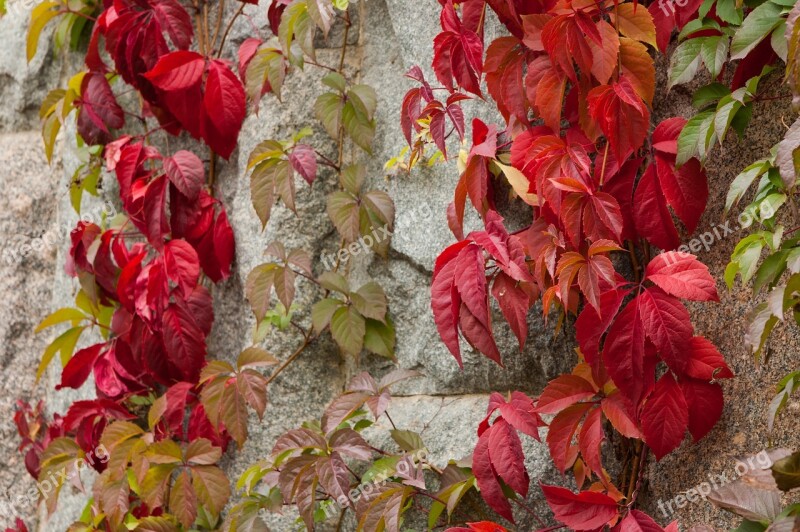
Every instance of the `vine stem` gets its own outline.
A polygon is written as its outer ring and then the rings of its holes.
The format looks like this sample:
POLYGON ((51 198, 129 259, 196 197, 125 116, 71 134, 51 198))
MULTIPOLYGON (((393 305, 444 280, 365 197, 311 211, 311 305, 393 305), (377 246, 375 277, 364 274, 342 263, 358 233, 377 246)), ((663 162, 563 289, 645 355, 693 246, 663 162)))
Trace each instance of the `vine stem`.
POLYGON ((244 8, 246 4, 242 3, 239 8, 228 23, 223 33, 217 53, 217 57, 220 57, 225 43, 231 29, 237 18, 243 14, 244 8))
POLYGON ((640 283, 640 275, 639 271, 640 267, 636 256, 635 247, 633 241, 627 241, 628 249, 630 255, 630 259, 636 284, 640 283))
POLYGON ((526 503, 518 497, 514 497, 512 500, 524 510, 532 516, 533 516, 540 526, 545 527, 546 525, 539 515, 526 503))
POLYGON ((279 366, 266 380, 265 386, 269 385, 279 375, 296 359, 304 352, 307 347, 317 339, 321 335, 322 331, 314 336, 308 335, 306 336, 303 342, 290 357, 279 366))
POLYGON ((641 479, 641 473, 643 473, 643 465, 647 451, 647 447, 641 440, 637 440, 635 446, 635 453, 630 475, 626 497, 628 500, 628 506, 632 506, 635 502, 634 494, 638 493, 638 489, 641 479))
POLYGON ((215 24, 215 28, 213 36, 211 40, 210 47, 212 51, 215 49, 216 44, 221 28, 222 21, 224 13, 225 4, 225 0, 219 0, 217 16, 217 19, 215 24))

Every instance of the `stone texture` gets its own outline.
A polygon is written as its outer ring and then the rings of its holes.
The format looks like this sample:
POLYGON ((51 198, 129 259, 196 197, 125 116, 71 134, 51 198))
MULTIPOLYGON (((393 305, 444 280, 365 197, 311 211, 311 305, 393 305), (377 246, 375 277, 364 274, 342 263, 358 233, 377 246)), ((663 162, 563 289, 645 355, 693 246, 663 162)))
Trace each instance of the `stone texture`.
MULTIPOLYGON (((498 340, 507 367, 500 368, 463 345, 465 368, 462 372, 439 340, 431 316, 428 287, 434 259, 452 240, 444 215, 459 173, 454 162, 387 177, 382 164, 405 146, 398 124, 400 101, 411 82, 402 76, 411 65, 420 64, 431 79, 432 39, 437 32, 439 4, 434 0, 415 1, 412 13, 406 0, 359 0, 350 11, 354 27, 347 35, 347 72, 379 90, 378 129, 371 159, 350 144, 345 149, 345 161, 366 163, 370 186, 388 191, 397 205, 397 223, 388 260, 361 254, 345 265, 354 286, 374 277, 386 288, 397 329, 399 366, 420 370, 425 376, 399 384, 390 411, 398 426, 420 431, 436 464, 470 454, 490 391, 520 389, 536 395, 549 379, 569 368, 575 361, 570 328, 558 333, 538 319, 539 309, 532 310, 528 346, 520 353, 507 326, 498 325, 498 340)), ((251 208, 246 160, 255 145, 268 138, 284 139, 300 127, 317 124, 310 106, 319 92, 323 72, 310 66, 288 77, 283 104, 269 95, 262 102, 260 112, 246 119, 238 150, 221 169, 215 192, 226 204, 236 236, 237 263, 232 278, 214 288, 216 320, 210 342, 211 356, 231 360, 248 344, 254 323, 242 292, 247 273, 264 259, 263 250, 277 236, 289 247, 302 247, 315 256, 336 250, 339 238, 324 213, 326 194, 335 187, 333 175, 324 172, 311 188, 298 179, 297 215, 278 205, 265 231, 251 208)), ((0 23, 0 38, 9 52, 0 54, 0 130, 25 132, 0 135, 0 159, 7 174, 0 217, 4 239, 14 249, 44 232, 72 227, 77 219, 67 200, 66 185, 78 162, 71 142, 65 142, 61 161, 48 168, 41 155, 36 113, 40 101, 65 73, 74 72, 75 58, 62 59, 42 48, 30 66, 23 59, 29 5, 20 3, 0 23)), ((726 292, 720 283, 721 305, 692 307, 697 333, 707 335, 723 350, 739 377, 725 385, 727 404, 722 423, 699 445, 686 445, 659 464, 649 463, 646 476, 650 487, 641 503, 660 519, 659 504, 704 481, 707 475, 733 471, 735 456, 757 452, 768 444, 764 418, 774 382, 797 364, 798 332, 793 326, 773 334, 771 360, 756 370, 741 341, 745 314, 754 303, 748 288, 726 292)), ((9 262, 0 253, 3 289, 0 360, 8 373, 0 403, 2 456, 7 467, 0 471, 0 488, 16 496, 33 486, 15 449, 17 441, 11 420, 15 397, 40 397, 57 382, 57 371, 50 372, 44 384, 35 389, 32 378, 42 349, 53 334, 33 335, 35 324, 50 310, 70 304, 77 286, 62 269, 67 241, 63 233, 45 253, 26 254, 9 262)), ((225 461, 232 477, 267 454, 280 433, 318 415, 355 372, 365 368, 380 375, 393 363, 366 354, 360 361, 345 360, 326 336, 270 385, 270 402, 263 423, 252 418, 250 441, 225 461)), ((712 196, 698 232, 710 231, 719 221, 728 183, 749 162, 764 155, 784 131, 780 118, 791 121, 790 110, 771 103, 759 106, 747 140, 728 139, 709 168, 712 196)), ((552 469, 544 446, 526 438, 526 462, 533 481, 564 482, 552 469)), ((733 525, 732 519, 703 501, 677 511, 683 525, 706 523, 721 527, 733 525)), ((690 91, 680 88, 658 96, 654 114, 659 117, 690 114, 690 91)), ((240 19, 230 32, 229 43, 235 46, 267 25, 264 9, 246 5, 247 18, 240 19)), ((81 510, 81 494, 66 493, 58 514, 40 524, 40 530, 64 530, 81 510)), ((741 231, 699 254, 719 280, 741 231)), ((792 423, 800 405, 793 401, 780 421, 772 442, 797 448, 800 441, 792 423)), ((337 63, 345 34, 339 22, 326 40, 318 39, 318 62, 337 63)), ((297 335, 275 332, 264 345, 283 360, 297 347, 297 335)), ((89 388, 75 392, 46 392, 51 411, 63 411, 72 400, 92 393, 89 388)), ((83 211, 91 212, 116 195, 110 179, 100 199, 86 199, 83 211)), ((465 109, 467 115, 498 121, 489 104, 478 102, 465 109)), ((298 284, 298 304, 306 309, 318 295, 311 285, 298 284)), ((377 445, 389 445, 382 422, 367 435, 377 445)), ((528 500, 539 516, 548 513, 534 485, 528 500)), ((308 141, 324 149, 331 149, 325 133, 317 127, 308 141)), ((294 514, 271 519, 274 530, 291 530, 294 514)), ((520 530, 533 529, 530 516, 522 511, 520 530)), ((500 32, 495 20, 488 20, 487 39, 500 32)), ((296 319, 308 325, 308 312, 301 311, 296 319)), ((24 516, 33 522, 33 510, 27 509, 24 516)), ((454 156, 460 146, 455 141, 450 148, 454 156)), ((315 274, 324 270, 317 260, 315 274)), ((178 144, 192 145, 185 137, 178 144)))

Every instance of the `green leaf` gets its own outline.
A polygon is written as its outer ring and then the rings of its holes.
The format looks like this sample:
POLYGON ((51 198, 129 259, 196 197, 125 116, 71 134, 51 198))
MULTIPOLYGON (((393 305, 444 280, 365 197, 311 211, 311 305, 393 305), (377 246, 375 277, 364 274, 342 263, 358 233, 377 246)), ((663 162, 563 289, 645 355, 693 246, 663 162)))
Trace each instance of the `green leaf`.
POLYGON ((778 389, 778 393, 772 399, 768 408, 767 425, 768 432, 772 433, 776 417, 785 407, 793 393, 800 387, 800 372, 793 372, 782 379, 778 389))
POLYGON ((740 102, 735 100, 730 96, 726 96, 719 101, 714 121, 714 129, 721 146, 727 133, 728 129, 736 114, 742 106, 740 102))
POLYGON ((311 313, 313 329, 318 333, 330 324, 331 319, 333 315, 340 307, 344 306, 344 302, 340 300, 331 298, 325 298, 314 304, 311 313))
POLYGON ((344 77, 337 72, 332 72, 323 77, 321 81, 325 85, 333 89, 338 92, 343 94, 346 90, 346 81, 344 77))
POLYGON ((344 352, 353 356, 357 355, 362 349, 364 341, 365 329, 365 320, 353 307, 347 306, 336 310, 331 319, 331 331, 334 339, 339 346, 344 352))
POLYGON ((327 290, 334 291, 347 295, 349 292, 349 285, 346 279, 340 273, 330 272, 325 272, 317 279, 321 286, 327 290))
POLYGON ((771 33, 771 46, 777 55, 786 63, 788 58, 788 50, 789 44, 785 36, 786 28, 786 21, 782 20, 771 33))
POLYGON ((340 182, 343 188, 355 196, 359 196, 366 176, 366 169, 364 165, 360 164, 353 164, 344 168, 340 176, 340 182))
POLYGON ((49 365, 56 353, 60 353, 60 359, 63 368, 71 358, 78 340, 86 327, 84 326, 74 327, 69 329, 59 336, 46 348, 39 366, 36 373, 36 382, 40 379, 46 369, 49 365))
POLYGON ((737 6, 737 0, 717 0, 715 5, 717 16, 723 21, 736 26, 740 26, 743 19, 743 10, 737 6))
POLYGON ((375 461, 365 473, 362 477, 362 485, 375 481, 382 482, 396 474, 396 467, 400 459, 400 456, 385 456, 375 461))
POLYGON ((715 82, 700 88, 693 95, 693 106, 699 109, 715 103, 721 98, 730 94, 730 90, 726 85, 715 82))
POLYGON ((388 225, 390 229, 393 227, 395 215, 395 206, 393 201, 387 193, 377 190, 373 190, 364 194, 362 198, 362 207, 367 209, 375 217, 382 222, 380 225, 388 225))
POLYGON ((88 318, 81 310, 69 307, 71 308, 62 308, 57 310, 45 318, 36 328, 35 332, 38 333, 47 328, 67 321, 72 321, 74 327, 78 322, 88 318))
POLYGON ((338 139, 340 129, 342 125, 342 116, 345 103, 343 96, 340 93, 324 93, 317 97, 314 106, 314 112, 316 117, 322 124, 329 135, 334 139, 338 139))
POLYGON ((295 0, 283 13, 279 26, 278 37, 285 55, 287 55, 294 64, 302 64, 302 58, 293 54, 292 48, 292 44, 296 42, 304 53, 315 60, 315 52, 313 44, 313 40, 316 26, 308 13, 308 8, 305 0, 295 0))
POLYGON ((730 187, 727 195, 724 212, 727 214, 733 206, 737 205, 752 184, 754 180, 760 176, 769 169, 770 165, 765 159, 763 159, 752 164, 746 168, 735 178, 730 187))
POLYGON ((350 293, 350 298, 357 311, 364 317, 382 322, 384 322, 387 310, 387 300, 383 289, 377 282, 369 282, 360 287, 357 291, 350 293))
POLYGON ((719 75, 727 60, 728 52, 730 44, 729 38, 725 35, 721 36, 710 36, 702 39, 701 51, 701 55, 706 66, 712 77, 715 78, 719 75))
POLYGON ((383 357, 394 360, 394 351, 396 342, 395 329, 391 318, 387 315, 384 323, 380 321, 368 319, 366 321, 364 343, 364 347, 371 352, 383 357))
POLYGON ((245 293, 257 321, 262 321, 271 307, 271 294, 274 283, 275 275, 279 267, 273 263, 267 263, 258 266, 251 271, 248 275, 245 286, 245 293))
POLYGON ((374 137, 376 125, 374 120, 366 117, 356 106, 353 100, 348 99, 342 111, 342 122, 346 131, 352 140, 360 147, 367 152, 371 154, 371 145, 374 137))
POLYGON ((265 349, 255 346, 251 346, 242 351, 237 359, 237 368, 240 370, 245 368, 260 367, 267 367, 277 364, 278 360, 265 349))
POLYGON ((335 14, 330 0, 306 0, 308 13, 311 18, 322 31, 325 37, 327 37, 332 25, 335 14))
POLYGON ((767 303, 761 303, 754 308, 746 317, 746 323, 745 344, 753 354, 754 358, 758 361, 762 352, 767 339, 779 320, 779 318, 773 314, 767 303))
POLYGON ((678 138, 678 151, 676 160, 676 164, 680 166, 693 157, 698 156, 699 154, 698 146, 700 142, 705 142, 705 138, 707 131, 709 120, 713 125, 713 119, 715 115, 715 111, 709 110, 700 113, 690 118, 684 126, 678 138))
POLYGON ((758 293, 764 286, 768 285, 772 288, 786 269, 787 262, 788 251, 784 250, 773 254, 766 258, 756 272, 753 283, 753 289, 754 293, 758 293))
POLYGON ((702 39, 690 39, 681 43, 676 49, 671 57, 668 78, 668 88, 691 81, 694 77, 699 67, 701 60, 702 39))
POLYGON ((403 451, 410 453, 421 450, 426 449, 425 445, 419 433, 408 430, 404 430, 393 429, 390 432, 392 438, 403 451))
POLYGON ((370 86, 362 84, 358 84, 353 86, 347 93, 347 100, 352 103, 356 111, 368 120, 372 120, 377 107, 377 95, 374 89, 370 86))
POLYGON ((768 1, 753 9, 744 20, 741 26, 734 35, 731 44, 731 60, 742 59, 760 43, 782 21, 781 12, 781 7, 772 2, 768 1))
POLYGON ((800 450, 789 456, 776 461, 772 466, 772 473, 779 488, 783 491, 787 492, 795 488, 800 487, 800 450))
POLYGON ((294 210, 294 175, 292 167, 287 160, 277 159, 268 159, 257 166, 251 175, 250 181, 251 193, 251 201, 262 224, 262 230, 266 226, 276 199, 276 192, 288 208, 294 210))
POLYGON ((327 213, 339 233, 344 239, 348 243, 356 241, 359 236, 359 203, 356 197, 345 191, 335 191, 328 196, 327 205, 327 213))
POLYGON ((270 89, 280 100, 282 87, 285 80, 286 71, 286 67, 284 63, 284 57, 280 50, 273 48, 263 48, 258 51, 248 64, 245 76, 246 84, 246 92, 251 101, 258 102, 261 98, 265 83, 269 82, 270 89))

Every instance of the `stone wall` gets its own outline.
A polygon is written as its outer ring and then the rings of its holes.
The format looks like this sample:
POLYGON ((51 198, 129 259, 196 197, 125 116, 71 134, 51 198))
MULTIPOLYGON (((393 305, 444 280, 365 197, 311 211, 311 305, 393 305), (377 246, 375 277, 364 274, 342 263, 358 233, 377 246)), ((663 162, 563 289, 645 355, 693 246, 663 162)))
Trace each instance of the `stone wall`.
MULTIPOLYGON (((467 349, 464 371, 460 371, 436 333, 429 307, 428 290, 433 262, 439 251, 452 242, 444 214, 458 176, 454 162, 386 178, 382 165, 405 145, 398 126, 399 104, 410 83, 402 75, 412 64, 430 65, 433 36, 437 33, 439 4, 434 0, 361 0, 351 9, 357 30, 348 35, 347 65, 350 73, 377 89, 379 102, 373 158, 348 145, 345 160, 366 162, 371 186, 388 191, 397 205, 397 226, 388 260, 373 256, 357 256, 347 267, 354 286, 374 277, 386 289, 397 330, 397 356, 400 367, 420 370, 425 376, 400 385, 390 410, 396 423, 420 431, 436 463, 470 454, 490 391, 520 389, 535 395, 553 377, 571 367, 575 360, 570 330, 558 334, 538 319, 531 320, 528 346, 521 353, 506 326, 497 332, 506 367, 502 368, 467 349)), ((6 467, 0 470, 0 487, 16 497, 33 486, 15 449, 17 443, 12 421, 14 397, 46 397, 51 410, 60 411, 77 396, 90 396, 91 388, 72 393, 51 391, 57 372, 50 373, 44 383, 35 388, 32 375, 49 334, 34 335, 35 325, 48 311, 71 303, 77 285, 62 272, 67 233, 58 229, 74 225, 76 217, 67 200, 66 185, 78 162, 67 130, 58 161, 48 167, 43 158, 35 110, 47 91, 74 70, 75 57, 57 57, 42 50, 29 66, 24 61, 24 37, 29 6, 17 5, 0 23, 0 92, 3 104, 0 113, 0 159, 6 172, 4 192, 0 200, 4 242, 27 241, 53 229, 61 236, 55 247, 0 263, 3 285, 0 360, 7 373, 0 405, 0 442, 6 467)), ((289 247, 302 247, 315 255, 336 250, 339 238, 324 213, 326 194, 334 188, 333 176, 322 174, 311 189, 298 182, 297 215, 278 206, 264 232, 251 206, 246 161, 254 145, 267 138, 284 138, 302 126, 316 124, 310 105, 320 90, 320 72, 310 69, 289 76, 282 103, 266 96, 259 113, 245 120, 239 149, 222 168, 215 190, 227 207, 236 237, 237 263, 231 279, 214 288, 216 321, 210 342, 211 356, 232 360, 249 342, 253 321, 242 291, 247 273, 263 260, 262 250, 277 236, 289 247)), ((657 503, 701 483, 707 475, 732 471, 735 456, 755 452, 767 445, 764 418, 773 383, 797 362, 797 334, 780 331, 772 341, 772 361, 758 370, 742 347, 743 315, 752 304, 749 291, 724 292, 722 305, 692 307, 697 329, 719 345, 740 377, 726 386, 727 404, 723 420, 709 437, 696 446, 685 444, 680 451, 647 469, 650 491, 643 502, 664 522, 657 503)), ((317 418, 328 401, 341 392, 351 376, 365 368, 378 374, 391 368, 390 362, 365 355, 358 361, 344 359, 330 340, 323 338, 270 386, 270 404, 261 424, 254 418, 246 447, 226 460, 231 477, 268 453, 277 435, 307 419, 317 418)), ((702 233, 719 222, 728 182, 750 161, 762 156, 783 131, 780 119, 789 110, 769 104, 759 107, 747 141, 728 140, 709 172, 712 184, 711 206, 699 225, 702 233)), ((545 446, 526 440, 527 464, 533 481, 563 482, 550 466, 545 446)), ((733 522, 702 501, 677 512, 685 525, 703 522, 723 527, 733 522)), ((67 493, 58 514, 40 522, 40 530, 64 530, 80 511, 81 495, 67 493)), ((689 92, 677 90, 659 96, 654 113, 660 117, 691 113, 689 92)), ((732 236, 700 255, 719 280, 737 237, 732 236)), ((285 358, 296 346, 297 336, 272 334, 264 345, 279 358, 285 358)), ((339 57, 344 32, 334 30, 327 42, 320 42, 319 61, 331 63, 339 57)), ((251 34, 250 21, 242 20, 231 32, 231 49, 251 34)), ((797 447, 800 441, 783 422, 774 442, 797 447)), ((297 301, 307 308, 316 296, 312 288, 300 282, 297 301)), ((264 8, 245 7, 257 27, 266 28, 264 8)), ((111 181, 106 180, 105 197, 83 203, 90 210, 115 195, 111 181)), ((325 133, 317 127, 310 143, 333 150, 325 133)), ((497 120, 485 105, 467 109, 467 114, 497 120)), ((275 531, 291 530, 291 515, 273 521, 275 531)), ((536 489, 532 489, 531 502, 541 515, 547 514, 536 489)), ((30 524, 34 519, 33 507, 19 510, 30 524)), ((0 527, 11 516, 0 512, 0 527)), ((315 274, 322 273, 323 265, 317 261, 315 274)))

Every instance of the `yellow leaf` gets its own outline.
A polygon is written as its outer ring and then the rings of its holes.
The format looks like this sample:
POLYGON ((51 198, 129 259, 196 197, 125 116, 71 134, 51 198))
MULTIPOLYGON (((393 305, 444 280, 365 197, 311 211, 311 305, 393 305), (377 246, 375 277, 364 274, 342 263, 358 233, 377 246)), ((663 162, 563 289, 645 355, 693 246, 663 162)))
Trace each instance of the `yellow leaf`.
POLYGON ((43 2, 35 7, 31 14, 31 21, 27 37, 27 41, 26 50, 28 63, 32 60, 36 54, 40 35, 46 24, 60 13, 59 4, 55 2, 43 2))
POLYGON ((537 197, 535 194, 528 192, 530 183, 525 175, 514 167, 505 165, 497 161, 493 161, 503 172, 514 191, 525 203, 534 206, 538 205, 537 197))
POLYGON ((619 29, 621 34, 633 39, 649 44, 656 48, 656 31, 654 22, 652 16, 648 10, 630 3, 624 3, 617 6, 610 14, 611 22, 619 29))

